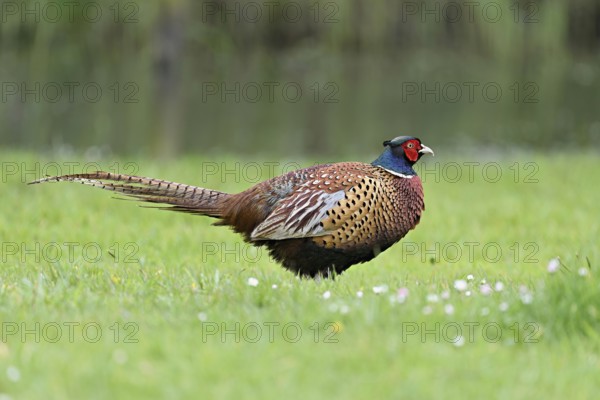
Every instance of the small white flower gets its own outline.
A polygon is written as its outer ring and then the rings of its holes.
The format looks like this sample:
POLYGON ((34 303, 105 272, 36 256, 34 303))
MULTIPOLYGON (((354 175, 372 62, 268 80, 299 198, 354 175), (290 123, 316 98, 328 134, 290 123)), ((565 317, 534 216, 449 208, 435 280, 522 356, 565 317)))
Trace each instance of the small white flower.
POLYGON ((121 364, 121 365, 126 363, 128 359, 128 355, 127 354, 124 350, 120 349, 118 349, 113 352, 113 359, 117 364, 121 364))
POLYGON ((399 303, 403 303, 408 298, 409 294, 409 289, 404 287, 400 288, 399 288, 396 295, 396 299, 399 303))
POLYGON ((480 287, 480 293, 485 296, 488 296, 493 293, 492 287, 490 285, 486 283, 487 284, 482 284, 480 287))
POLYGON ((202 322, 208 321, 207 320, 207 314, 204 312, 200 312, 197 314, 197 318, 202 322))
POLYGON ((375 294, 379 294, 387 292, 388 288, 388 286, 386 285, 380 285, 378 286, 374 286, 372 289, 375 294))
POLYGON ((501 302, 499 306, 499 310, 503 312, 508 310, 509 306, 507 302, 501 302))
POLYGON ((465 294, 467 297, 471 296, 472 292, 469 290, 465 292, 465 294))
POLYGON ((474 277, 472 274, 468 274, 467 276, 467 280, 471 281, 472 279, 473 281, 474 277))
POLYGON ((6 371, 6 374, 9 380, 15 382, 19 381, 21 376, 19 369, 13 366, 9 366, 6 371))
POLYGON ((391 304, 395 303, 399 303, 401 304, 405 302, 406 300, 406 298, 405 297, 397 296, 390 296, 389 299, 391 304))
POLYGON ((580 267, 582 268, 579 268, 578 273, 580 276, 587 276, 589 273, 588 269, 584 267, 580 267))
POLYGON ((528 287, 524 285, 520 285, 519 288, 519 293, 522 295, 528 293, 529 293, 529 289, 528 287))
POLYGON ((273 288, 271 289, 277 289, 278 287, 278 285, 277 284, 273 284, 271 287, 273 288))
POLYGON ((340 308, 340 313, 343 314, 348 314, 350 310, 348 306, 344 304, 340 308))
POLYGON ((361 291, 357 291, 356 295, 358 298, 362 298, 363 296, 363 292, 361 291))
POLYGON ((439 296, 436 294, 428 294, 426 298, 427 302, 435 303, 439 302, 439 296))
POLYGON ((527 292, 528 293, 524 293, 521 295, 521 299, 524 304, 530 304, 533 300, 533 296, 531 293, 527 292))
POLYGON ((464 280, 455 280, 454 283, 454 288, 459 291, 464 291, 467 289, 468 285, 466 281, 464 280))
POLYGON ((450 304, 446 304, 444 307, 444 310, 445 314, 450 315, 454 314, 455 308, 454 310, 454 306, 450 304))
POLYGON ((331 296, 331 292, 329 291, 325 291, 327 292, 324 292, 322 296, 324 300, 325 299, 329 299, 331 296))
POLYGON ((547 270, 549 273, 553 273, 557 272, 560 268, 560 262, 558 258, 554 258, 550 260, 547 266, 547 270))
POLYGON ((504 289, 504 285, 503 282, 499 281, 495 283, 494 290, 498 292, 502 291, 504 289))
POLYGON ((257 278, 253 277, 250 277, 249 279, 248 277, 247 284, 250 286, 254 287, 258 286, 259 282, 257 278))
POLYGON ((458 347, 462 347, 465 343, 465 340, 463 336, 462 335, 458 335, 453 341, 454 346, 458 347))

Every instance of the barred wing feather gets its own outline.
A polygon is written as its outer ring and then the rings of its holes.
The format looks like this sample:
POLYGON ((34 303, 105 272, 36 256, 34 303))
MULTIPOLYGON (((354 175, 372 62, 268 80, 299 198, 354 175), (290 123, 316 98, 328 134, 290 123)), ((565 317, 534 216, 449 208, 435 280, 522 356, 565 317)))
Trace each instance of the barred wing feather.
POLYGON ((293 195, 281 201, 267 218, 255 228, 251 235, 251 239, 256 240, 278 240, 328 235, 331 231, 326 231, 323 227, 322 221, 327 218, 327 212, 336 206, 340 200, 344 199, 345 195, 345 190, 340 190, 332 193, 325 191, 315 191, 308 187, 304 190, 295 192, 293 195))

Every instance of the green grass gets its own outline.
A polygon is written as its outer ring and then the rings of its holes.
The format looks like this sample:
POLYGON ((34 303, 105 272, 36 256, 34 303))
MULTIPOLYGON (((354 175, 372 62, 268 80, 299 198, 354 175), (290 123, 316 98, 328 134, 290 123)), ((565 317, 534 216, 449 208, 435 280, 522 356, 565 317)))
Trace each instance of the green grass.
MULTIPOLYGON (((551 156, 524 154, 499 161, 503 176, 497 183, 484 180, 478 167, 471 183, 464 166, 462 180, 450 182, 449 159, 428 159, 430 173, 424 179, 427 208, 420 225, 401 242, 367 264, 357 265, 334 280, 311 281, 297 278, 270 260, 266 252, 253 250, 226 228, 210 226, 211 219, 135 207, 137 203, 111 200, 111 193, 68 183, 27 186, 21 181, 35 179, 35 173, 22 177, 22 161, 28 168, 51 161, 28 154, 3 152, 0 222, 2 261, 0 272, 0 315, 3 336, 0 347, 0 398, 288 398, 475 398, 594 398, 600 389, 598 378, 600 333, 599 222, 600 189, 596 183, 600 159, 595 155, 551 156), (525 162, 535 162, 537 183, 524 183, 525 162), (501 281, 504 289, 484 296, 479 287, 483 279, 493 288, 501 281), (547 273, 548 262, 560 256, 560 271, 547 273), (485 244, 502 250, 501 256, 481 252, 485 244), (464 280, 468 286, 463 292, 454 288, 456 280, 464 280), (457 326, 462 329, 462 341, 453 344, 457 326), (517 182, 510 166, 520 162, 517 182), (233 333, 210 333, 223 325, 233 333), (476 242, 472 256, 465 243, 476 242), (256 288, 248 284, 249 277, 259 280, 256 288), (75 242, 70 260, 67 242, 75 242), (254 344, 258 325, 263 333, 254 344), (63 335, 53 344, 59 326, 63 335), (302 335, 292 344, 299 327, 302 335), (398 290, 409 295, 399 299, 398 290), (71 339, 68 324, 74 324, 71 339)), ((228 174, 225 181, 218 175, 203 176, 213 161, 220 167, 222 158, 187 158, 175 163, 137 158, 138 173, 232 192, 248 188, 249 169, 228 174)), ((237 160, 228 156, 224 164, 232 170, 237 160)), ((474 158, 462 155, 459 164, 474 158)), ((106 169, 112 162, 99 163, 106 169)))

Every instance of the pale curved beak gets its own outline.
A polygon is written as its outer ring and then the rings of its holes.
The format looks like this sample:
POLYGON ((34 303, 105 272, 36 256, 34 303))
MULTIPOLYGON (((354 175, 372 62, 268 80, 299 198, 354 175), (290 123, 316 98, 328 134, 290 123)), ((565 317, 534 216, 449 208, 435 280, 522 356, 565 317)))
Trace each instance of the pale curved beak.
POLYGON ((434 156, 434 153, 432 149, 422 144, 421 145, 421 150, 420 148, 419 153, 424 154, 432 154, 430 155, 434 156))

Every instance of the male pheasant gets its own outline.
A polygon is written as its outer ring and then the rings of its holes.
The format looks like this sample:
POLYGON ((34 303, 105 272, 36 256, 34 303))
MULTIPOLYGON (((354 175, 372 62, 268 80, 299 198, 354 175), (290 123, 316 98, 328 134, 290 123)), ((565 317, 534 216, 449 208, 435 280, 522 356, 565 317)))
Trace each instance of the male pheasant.
POLYGON ((372 163, 348 162, 320 165, 294 171, 260 183, 238 194, 230 194, 198 187, 155 179, 102 172, 49 177, 32 182, 37 183, 52 181, 74 181, 127 195, 146 202, 169 204, 168 209, 219 218, 215 225, 229 225, 235 231, 242 234, 245 240, 257 246, 266 246, 274 259, 281 262, 285 268, 302 275, 313 276, 340 273, 354 264, 368 261, 401 239, 418 224, 424 207, 422 184, 412 167, 422 155, 434 152, 415 137, 402 136, 384 142, 385 151, 372 163))

